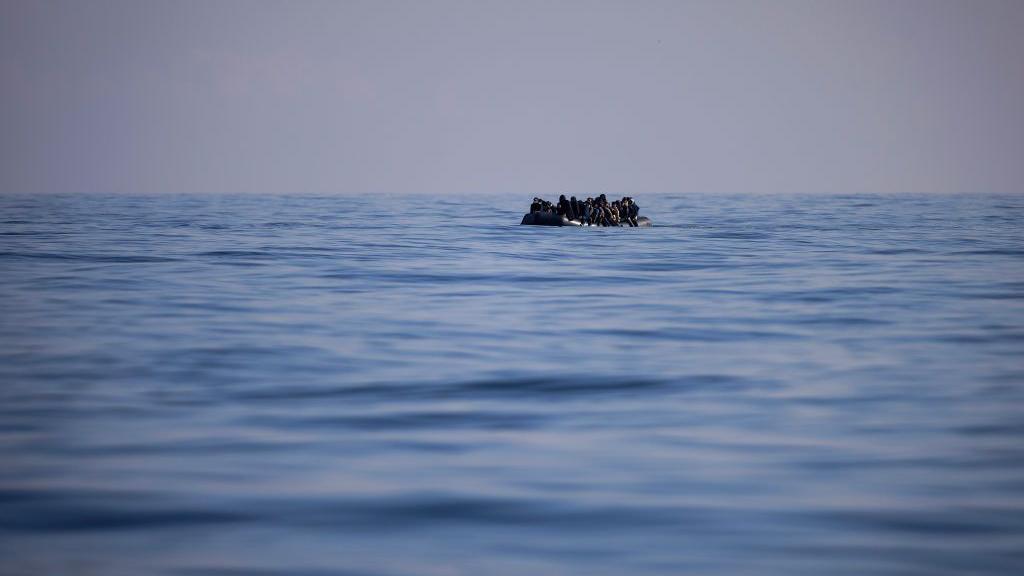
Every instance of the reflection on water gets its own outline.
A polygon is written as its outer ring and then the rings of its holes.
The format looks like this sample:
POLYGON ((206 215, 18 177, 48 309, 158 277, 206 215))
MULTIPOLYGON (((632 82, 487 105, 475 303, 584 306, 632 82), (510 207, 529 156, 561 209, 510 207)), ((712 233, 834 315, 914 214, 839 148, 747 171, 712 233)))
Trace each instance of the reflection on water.
POLYGON ((638 197, 653 229, 554 229, 517 226, 527 197, 482 199, 249 197, 8 197, 0 201, 0 574, 334 575, 473 574, 1011 574, 1024 569, 1024 201, 1015 197, 638 197))

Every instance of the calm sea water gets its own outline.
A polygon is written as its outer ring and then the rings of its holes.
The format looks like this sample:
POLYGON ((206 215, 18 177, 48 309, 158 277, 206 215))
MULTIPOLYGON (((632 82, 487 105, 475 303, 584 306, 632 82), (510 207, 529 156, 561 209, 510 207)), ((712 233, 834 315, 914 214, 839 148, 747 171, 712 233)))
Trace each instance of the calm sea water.
POLYGON ((520 198, 114 197, 1 197, 0 202, 0 575, 564 575, 1021 574, 1024 568, 1024 197, 638 197, 653 229, 578 229, 517 226, 532 194, 520 198))

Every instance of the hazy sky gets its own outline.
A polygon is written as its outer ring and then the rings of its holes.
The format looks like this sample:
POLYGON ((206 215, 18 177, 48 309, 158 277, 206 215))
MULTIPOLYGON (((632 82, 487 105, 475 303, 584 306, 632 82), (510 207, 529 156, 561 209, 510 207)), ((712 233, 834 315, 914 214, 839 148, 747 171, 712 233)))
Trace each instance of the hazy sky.
POLYGON ((0 0, 0 192, 494 192, 510 194, 708 192, 1024 192, 1024 0, 670 2, 470 1, 88 1, 0 0))

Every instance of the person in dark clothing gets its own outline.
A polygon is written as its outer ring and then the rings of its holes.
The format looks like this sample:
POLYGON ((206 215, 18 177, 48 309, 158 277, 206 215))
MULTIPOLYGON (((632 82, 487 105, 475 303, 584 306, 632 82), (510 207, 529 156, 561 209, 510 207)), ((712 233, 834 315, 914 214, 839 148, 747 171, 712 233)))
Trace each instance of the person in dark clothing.
POLYGON ((617 208, 620 225, 627 226, 632 226, 632 225, 628 218, 628 200, 625 196, 620 200, 616 201, 617 208))

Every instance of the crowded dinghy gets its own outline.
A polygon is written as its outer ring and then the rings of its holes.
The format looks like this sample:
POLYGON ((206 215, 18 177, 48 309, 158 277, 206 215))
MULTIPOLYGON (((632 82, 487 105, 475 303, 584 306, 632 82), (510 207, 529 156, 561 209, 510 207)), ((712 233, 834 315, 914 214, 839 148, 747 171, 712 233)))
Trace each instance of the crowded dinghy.
POLYGON ((639 216, 639 207, 631 197, 624 197, 620 200, 609 202, 603 193, 596 198, 590 198, 580 201, 573 196, 569 200, 562 194, 557 204, 538 198, 534 198, 529 213, 524 215, 520 225, 569 226, 650 227, 652 223, 647 216, 639 216))

